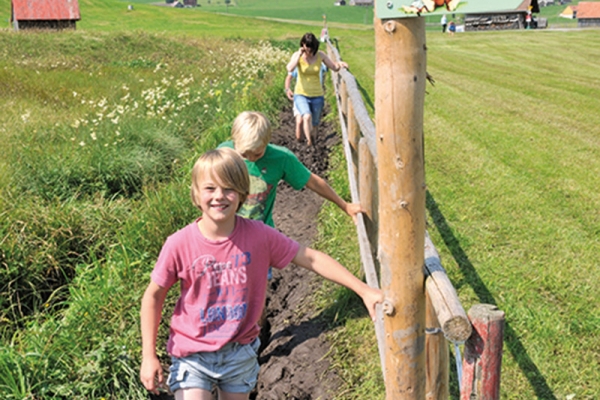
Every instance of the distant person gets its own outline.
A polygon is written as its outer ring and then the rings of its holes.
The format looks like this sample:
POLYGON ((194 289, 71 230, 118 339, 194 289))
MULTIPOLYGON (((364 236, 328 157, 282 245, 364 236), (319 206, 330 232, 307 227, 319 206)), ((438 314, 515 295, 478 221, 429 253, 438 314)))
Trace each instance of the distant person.
POLYGON ((324 103, 324 92, 319 80, 321 63, 324 63, 327 67, 336 72, 343 68, 348 68, 348 64, 342 61, 338 62, 334 62, 323 52, 318 50, 319 46, 319 40, 311 33, 307 33, 301 38, 300 45, 300 49, 292 55, 287 67, 288 72, 292 72, 298 66, 298 77, 294 91, 294 104, 302 116, 304 128, 308 146, 312 146, 312 138, 319 124, 324 103))
MULTIPOLYGON (((293 105, 293 113, 295 120, 295 136, 297 141, 301 141, 302 135, 303 123, 302 116, 294 103, 293 105)), ((293 102, 294 98, 292 90, 290 89, 291 85, 293 79, 297 79, 298 73, 296 67, 292 73, 288 72, 285 82, 285 87, 284 91, 286 94, 289 100, 293 102)), ((320 73, 320 81, 322 88, 324 85, 324 75, 327 71, 327 66, 322 62, 320 73)))
POLYGON ((283 268, 292 263, 312 271, 333 282, 351 289, 361 297, 372 319, 375 319, 375 306, 383 300, 383 292, 368 286, 331 257, 321 252, 303 246, 274 229, 258 221, 248 220, 235 214, 249 193, 250 180, 244 160, 234 150, 223 148, 207 152, 198 159, 192 170, 191 195, 193 204, 202 211, 202 216, 166 239, 151 275, 151 280, 142 298, 141 311, 142 361, 140 371, 140 379, 146 389, 155 394, 165 381, 161 364, 156 354, 158 330, 166 297, 171 287, 178 283, 180 294, 172 314, 167 350, 171 358, 170 372, 166 382, 176 399, 212 399, 211 391, 216 385, 219 400, 246 400, 256 384, 259 370, 257 354, 260 343, 258 321, 263 311, 266 294, 267 271, 270 267, 283 268))
POLYGON ((455 21, 450 21, 448 27, 449 34, 453 37, 456 31, 456 26, 454 22, 455 21))
POLYGON ((441 23, 442 29, 442 33, 445 33, 447 28, 447 18, 446 14, 443 14, 441 18, 440 25, 441 23))
POLYGON ((532 13, 530 9, 528 9, 526 15, 525 19, 525 23, 526 29, 532 29, 532 13))
POLYGON ((309 171, 291 151, 284 147, 276 145, 270 143, 272 132, 270 123, 265 115, 259 112, 245 111, 238 115, 232 125, 232 140, 220 144, 219 147, 227 147, 235 149, 244 159, 249 171, 251 183, 249 195, 240 209, 239 214, 250 219, 261 220, 270 226, 274 227, 273 212, 278 184, 283 180, 296 190, 300 190, 306 187, 325 199, 333 203, 355 220, 358 213, 364 212, 360 204, 348 203, 339 196, 323 178, 309 171))

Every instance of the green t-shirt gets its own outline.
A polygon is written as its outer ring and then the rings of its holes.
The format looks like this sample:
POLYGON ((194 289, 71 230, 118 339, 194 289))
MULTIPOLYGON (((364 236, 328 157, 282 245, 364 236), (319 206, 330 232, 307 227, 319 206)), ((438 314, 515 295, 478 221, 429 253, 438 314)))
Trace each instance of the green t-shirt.
MULTIPOLYGON (((244 217, 256 220, 261 220, 268 225, 274 227, 272 214, 276 196, 276 191, 278 183, 283 180, 296 190, 302 189, 307 183, 310 177, 311 173, 298 159, 291 151, 284 147, 272 144, 268 144, 262 157, 255 162, 245 160, 250 176, 250 193, 247 200, 240 209, 238 214, 244 217)), ((217 146, 234 148, 233 141, 228 141, 217 146)))

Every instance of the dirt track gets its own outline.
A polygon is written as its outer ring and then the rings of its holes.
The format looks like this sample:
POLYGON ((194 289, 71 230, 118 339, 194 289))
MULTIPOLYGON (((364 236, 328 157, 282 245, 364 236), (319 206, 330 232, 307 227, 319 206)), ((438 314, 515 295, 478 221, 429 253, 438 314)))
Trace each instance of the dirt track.
MULTIPOLYGON (((261 333, 262 349, 259 359, 261 367, 256 388, 250 395, 251 400, 325 400, 333 398, 343 382, 331 367, 328 355, 330 347, 324 338, 327 328, 327 323, 312 315, 311 294, 321 282, 321 278, 302 268, 291 265, 281 270, 274 269, 267 296, 267 321, 261 333)), ((279 186, 274 215, 276 228, 304 245, 310 245, 317 232, 317 216, 323 201, 320 197, 309 190, 296 191, 283 182, 279 186)), ((279 128, 274 132, 272 142, 290 148, 312 172, 325 177, 327 169, 330 150, 340 139, 330 124, 321 122, 319 134, 311 148, 295 140, 292 108, 281 111, 279 128)), ((152 400, 173 400, 173 395, 163 394, 159 396, 149 395, 152 400)))
MULTIPOLYGON (((305 400, 318 399, 323 400, 332 398, 342 382, 333 370, 327 357, 330 347, 324 338, 327 323, 311 316, 311 295, 316 285, 320 285, 321 278, 302 268, 292 265, 280 271, 274 271, 274 276, 271 282, 267 299, 267 319, 261 339, 266 346, 260 355, 259 361, 261 365, 257 387, 250 398, 260 400, 300 399, 305 400)), ((323 201, 320 197, 309 190, 295 191, 286 184, 280 184, 274 214, 276 227, 284 233, 305 245, 310 245, 317 231, 317 216, 323 201)), ((307 148, 306 144, 296 142, 294 134, 294 123, 291 108, 281 113, 280 127, 274 133, 272 142, 286 147, 293 151, 312 172, 322 176, 326 175, 330 148, 340 140, 330 125, 322 122, 319 129, 319 134, 312 148, 307 148)))

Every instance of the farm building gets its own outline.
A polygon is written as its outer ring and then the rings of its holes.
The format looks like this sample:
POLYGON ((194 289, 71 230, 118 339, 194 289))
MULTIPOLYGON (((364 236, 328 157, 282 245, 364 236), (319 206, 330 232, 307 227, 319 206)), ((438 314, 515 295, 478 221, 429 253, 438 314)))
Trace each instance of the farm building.
POLYGON ((77 0, 11 0, 11 21, 15 30, 24 29, 75 29, 77 21, 81 19, 77 0))
MULTIPOLYGON (((522 29, 526 27, 526 18, 529 9, 533 13, 539 13, 539 9, 538 0, 525 0, 514 10, 509 10, 494 12, 475 14, 466 14, 464 22, 465 24, 465 31, 491 30, 522 29)), ((541 27, 546 27, 542 25, 541 27)))
POLYGON ((576 18, 577 12, 577 6, 567 6, 559 16, 563 18, 572 19, 576 18))
POLYGON ((576 17, 578 22, 578 27, 600 27, 600 2, 579 2, 577 8, 577 13, 576 17))

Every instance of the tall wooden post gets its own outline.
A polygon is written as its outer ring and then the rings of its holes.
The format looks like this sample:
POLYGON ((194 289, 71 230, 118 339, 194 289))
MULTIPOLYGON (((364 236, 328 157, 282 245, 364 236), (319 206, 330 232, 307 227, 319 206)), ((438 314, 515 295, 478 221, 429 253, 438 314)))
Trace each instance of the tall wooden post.
POLYGON ((426 75, 425 20, 421 17, 381 20, 375 19, 376 68, 375 79, 375 107, 378 161, 379 221, 379 237, 378 256, 381 268, 381 285, 387 301, 384 305, 386 340, 385 355, 386 398, 391 400, 416 399, 425 399, 426 387, 425 327, 424 262, 425 215, 425 184, 423 138, 423 115, 426 75))

